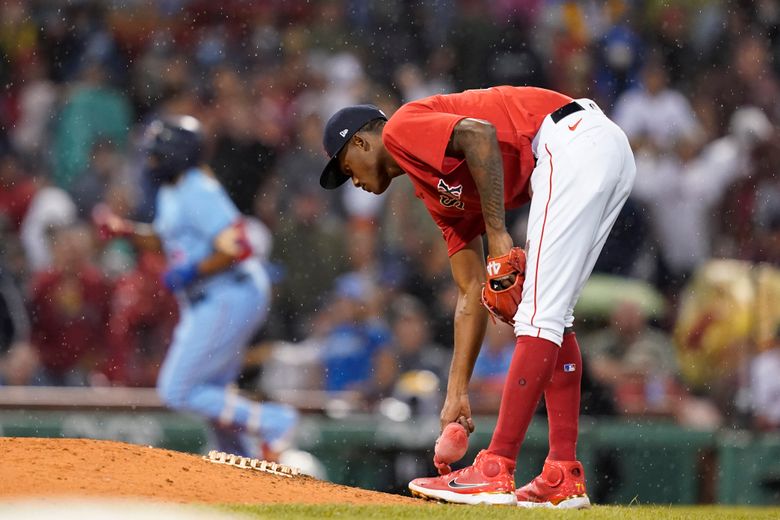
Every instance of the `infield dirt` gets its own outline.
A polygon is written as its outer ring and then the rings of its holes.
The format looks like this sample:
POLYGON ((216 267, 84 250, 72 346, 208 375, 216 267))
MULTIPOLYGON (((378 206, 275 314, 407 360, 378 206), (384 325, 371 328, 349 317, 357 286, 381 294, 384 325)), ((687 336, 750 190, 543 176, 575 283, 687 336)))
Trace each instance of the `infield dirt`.
POLYGON ((385 504, 390 505, 421 504, 414 499, 323 482, 307 476, 283 477, 248 469, 210 463, 199 456, 161 449, 110 441, 76 439, 0 438, 0 451, 3 455, 3 462, 0 466, 0 498, 41 497, 84 497, 139 498, 180 503, 285 504, 385 504))

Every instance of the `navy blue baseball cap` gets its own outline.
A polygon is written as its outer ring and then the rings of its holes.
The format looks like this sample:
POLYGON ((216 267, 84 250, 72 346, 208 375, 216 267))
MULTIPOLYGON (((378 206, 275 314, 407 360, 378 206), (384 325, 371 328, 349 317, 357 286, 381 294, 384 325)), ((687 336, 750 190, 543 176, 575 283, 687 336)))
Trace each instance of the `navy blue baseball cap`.
POLYGON ((324 129, 323 144, 326 152, 330 158, 320 177, 320 185, 326 189, 334 189, 342 185, 350 178, 341 171, 337 156, 353 135, 365 125, 371 121, 378 119, 388 120, 386 116, 378 107, 369 104, 346 107, 335 113, 328 121, 324 129))

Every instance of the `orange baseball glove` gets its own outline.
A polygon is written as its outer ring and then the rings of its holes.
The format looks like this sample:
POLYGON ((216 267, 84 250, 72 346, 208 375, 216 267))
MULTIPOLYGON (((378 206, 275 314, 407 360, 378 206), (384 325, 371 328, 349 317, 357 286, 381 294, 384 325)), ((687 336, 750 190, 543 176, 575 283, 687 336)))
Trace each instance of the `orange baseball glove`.
POLYGON ((497 318, 509 324, 514 326, 514 317, 522 297, 523 283, 525 279, 526 255, 521 247, 513 247, 507 254, 496 258, 488 257, 487 268, 487 281, 483 286, 481 299, 483 304, 488 310, 494 319, 497 318))

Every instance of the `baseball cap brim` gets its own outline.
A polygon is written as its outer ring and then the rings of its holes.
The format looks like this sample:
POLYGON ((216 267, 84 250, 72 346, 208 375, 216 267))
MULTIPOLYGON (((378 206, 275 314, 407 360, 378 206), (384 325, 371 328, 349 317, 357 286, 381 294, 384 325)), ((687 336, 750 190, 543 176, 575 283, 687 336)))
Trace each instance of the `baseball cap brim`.
POLYGON ((350 178, 341 171, 338 159, 338 151, 326 165, 320 177, 320 186, 326 189, 335 189, 347 182, 350 178))

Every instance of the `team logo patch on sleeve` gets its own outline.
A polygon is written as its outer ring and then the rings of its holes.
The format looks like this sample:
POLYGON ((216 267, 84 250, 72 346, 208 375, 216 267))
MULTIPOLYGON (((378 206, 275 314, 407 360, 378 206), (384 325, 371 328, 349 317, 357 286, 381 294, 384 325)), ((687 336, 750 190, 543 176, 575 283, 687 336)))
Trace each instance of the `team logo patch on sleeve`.
POLYGON ((453 207, 460 210, 464 210, 466 205, 460 200, 462 193, 462 185, 453 186, 451 187, 445 183, 443 179, 440 179, 438 184, 437 189, 440 194, 440 202, 444 207, 451 208, 453 207))

